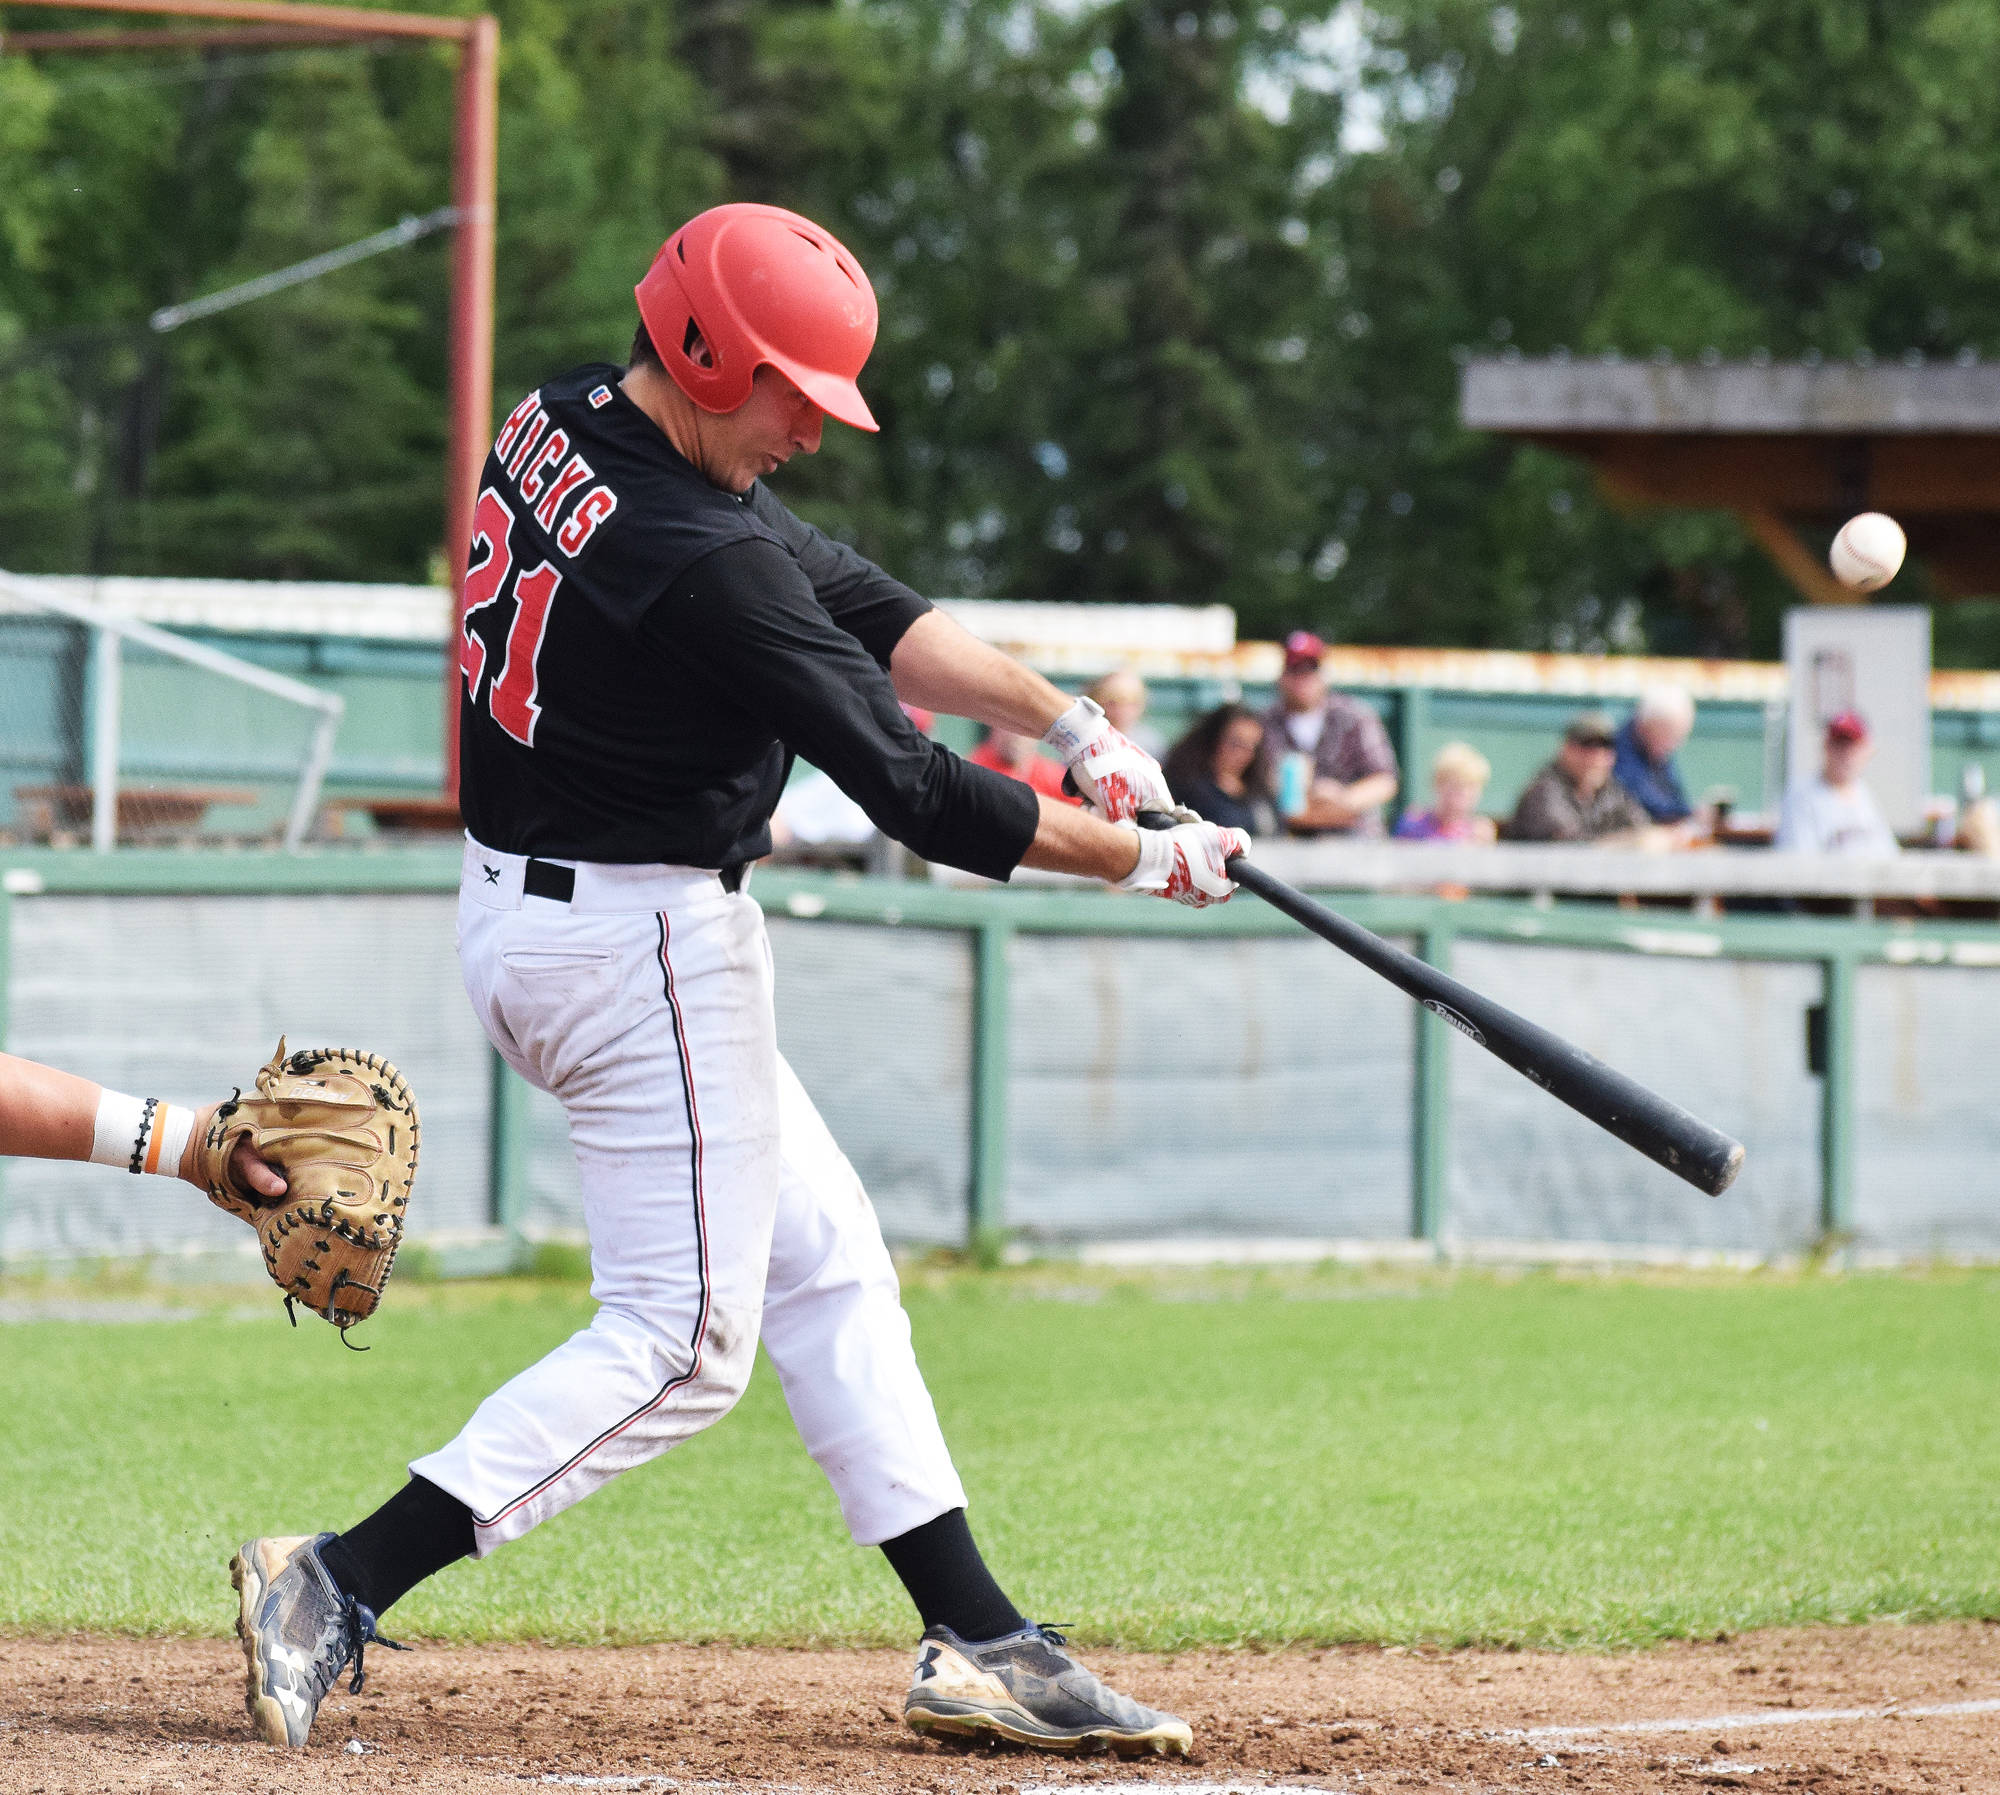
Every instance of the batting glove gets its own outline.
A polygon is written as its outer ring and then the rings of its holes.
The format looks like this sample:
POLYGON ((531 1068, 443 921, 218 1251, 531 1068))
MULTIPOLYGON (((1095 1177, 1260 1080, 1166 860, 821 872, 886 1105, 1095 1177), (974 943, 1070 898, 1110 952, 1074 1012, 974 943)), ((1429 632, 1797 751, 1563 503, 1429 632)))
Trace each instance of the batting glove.
POLYGON ((1166 812, 1191 822, 1195 814, 1176 805, 1159 764, 1111 724, 1100 706, 1087 697, 1078 699, 1047 731, 1042 740, 1061 756, 1080 795, 1101 816, 1115 824, 1133 819, 1142 811, 1166 812))
POLYGON ((1228 859, 1249 854, 1249 839, 1242 830, 1197 821, 1158 831, 1138 831, 1140 856, 1134 871, 1116 883, 1118 888, 1160 896, 1197 908, 1227 901, 1237 888, 1227 871, 1228 859))

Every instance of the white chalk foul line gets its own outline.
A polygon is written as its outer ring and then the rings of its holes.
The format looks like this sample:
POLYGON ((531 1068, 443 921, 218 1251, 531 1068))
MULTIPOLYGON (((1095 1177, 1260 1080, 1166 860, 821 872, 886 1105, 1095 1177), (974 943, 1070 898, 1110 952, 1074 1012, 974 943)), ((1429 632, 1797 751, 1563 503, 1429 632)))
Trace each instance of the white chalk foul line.
MULTIPOLYGON (((1698 1717, 1492 1731, 1485 1738, 1546 1741, 1597 1737, 1709 1732, 1895 1719, 1942 1718, 2000 1713, 2000 1698, 1939 1704, 1816 1710, 1781 1710, 1698 1717)), ((682 1779, 663 1775, 598 1775, 546 1773, 537 1779, 543 1785, 621 1791, 661 1790, 697 1795, 707 1791, 743 1790, 744 1784, 682 1779)), ((1272 1795, 1272 1785, 1257 1783, 1131 1783, 1093 1783, 1094 1795, 1157 1795, 1165 1787, 1177 1795, 1272 1795)), ((792 1784, 755 1785, 767 1795, 814 1795, 809 1786, 792 1784)), ((1021 1795, 1062 1795, 1074 1785, 1022 1784, 1021 1795)), ((1329 1787, 1283 1784, 1285 1795, 1342 1795, 1329 1787)), ((1710 1769, 1746 1773, 1760 1766, 1729 1764, 1710 1769)))
MULTIPOLYGON (((816 1795, 807 1785, 728 1783, 682 1779, 661 1775, 600 1775, 545 1773, 536 1780, 543 1785, 622 1791, 662 1790, 684 1795, 700 1795, 727 1790, 739 1795, 748 1787, 763 1795, 816 1795)), ((1186 1795, 1279 1795, 1278 1787, 1267 1783, 1098 1782, 1088 1785, 1093 1795, 1186 1795)), ((1054 1785, 1022 1783, 1019 1795, 1075 1795, 1076 1784, 1054 1785)), ((1350 1791, 1319 1786, 1283 1783, 1281 1795, 1352 1795, 1350 1791)))
POLYGON ((685 1784, 678 1779, 660 1776, 559 1774, 546 1772, 538 1780, 545 1785, 616 1790, 640 1790, 651 1789, 676 1790, 716 1785, 685 1784))
POLYGON ((740 1795, 746 1787, 762 1795, 814 1795, 800 1785, 772 1783, 756 1784, 729 1783, 652 1774, 618 1774, 544 1773, 536 1780, 543 1785, 621 1791, 659 1790, 676 1792, 680 1795, 702 1795, 706 1792, 733 1791, 740 1795))
POLYGON ((1770 1727, 1911 1718, 1951 1717, 2000 1712, 2000 1698, 1942 1704, 1818 1710, 1781 1710, 1694 1718, 1507 1730, 1490 1736, 1526 1739, 1575 1738, 1611 1734, 1624 1735, 1760 1729, 1770 1727))

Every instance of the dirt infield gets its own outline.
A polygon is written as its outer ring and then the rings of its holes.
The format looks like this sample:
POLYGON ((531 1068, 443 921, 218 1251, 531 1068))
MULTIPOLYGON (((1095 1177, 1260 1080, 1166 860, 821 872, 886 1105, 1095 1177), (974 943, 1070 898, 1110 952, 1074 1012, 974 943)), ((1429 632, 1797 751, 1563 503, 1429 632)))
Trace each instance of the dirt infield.
POLYGON ((907 1654, 710 1648, 434 1648, 372 1655, 367 1690, 329 1699, 309 1749, 287 1754, 247 1741, 235 1642, 0 1639, 0 1795, 112 1791, 345 1792, 575 1788, 1024 1795, 1050 1787, 1221 1789, 1681 1790, 1697 1786, 1837 1791, 2000 1790, 2000 1625, 1959 1624, 1774 1632, 1615 1657, 1357 1650, 1093 1657, 1133 1694, 1177 1708, 1195 1724, 1198 1752, 1187 1767, 952 1751, 918 1741, 898 1723, 907 1654))

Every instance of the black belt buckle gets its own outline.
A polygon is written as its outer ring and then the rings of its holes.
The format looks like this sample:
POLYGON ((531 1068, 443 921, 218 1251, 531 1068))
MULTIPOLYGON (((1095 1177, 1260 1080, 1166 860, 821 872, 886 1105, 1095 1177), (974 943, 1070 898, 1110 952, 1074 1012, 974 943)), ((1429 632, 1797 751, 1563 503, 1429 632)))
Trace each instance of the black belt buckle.
POLYGON ((575 884, 575 868, 530 858, 524 868, 523 895, 539 897, 567 904, 573 899, 575 884))
POLYGON ((725 891, 734 894, 742 892, 747 886, 755 862, 743 860, 725 866, 719 870, 719 879, 725 891))

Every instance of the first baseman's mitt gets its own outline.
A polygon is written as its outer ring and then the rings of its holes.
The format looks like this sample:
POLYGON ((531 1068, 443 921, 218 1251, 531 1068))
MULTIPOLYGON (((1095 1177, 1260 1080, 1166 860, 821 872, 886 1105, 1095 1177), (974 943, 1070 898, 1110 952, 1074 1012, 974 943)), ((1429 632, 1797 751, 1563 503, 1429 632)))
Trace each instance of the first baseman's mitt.
POLYGON ((269 1274, 285 1294, 288 1312, 294 1300, 343 1330, 371 1315, 379 1303, 401 1237, 418 1155, 419 1125, 415 1100, 396 1068, 375 1054, 346 1049, 305 1050, 288 1055, 282 1038, 272 1060, 257 1073, 254 1095, 237 1094, 219 1106, 196 1146, 196 1174, 213 1201, 256 1228, 269 1274), (286 1196, 271 1200, 241 1186, 229 1167, 234 1146, 246 1135, 257 1152, 281 1171, 288 1186, 286 1196))

